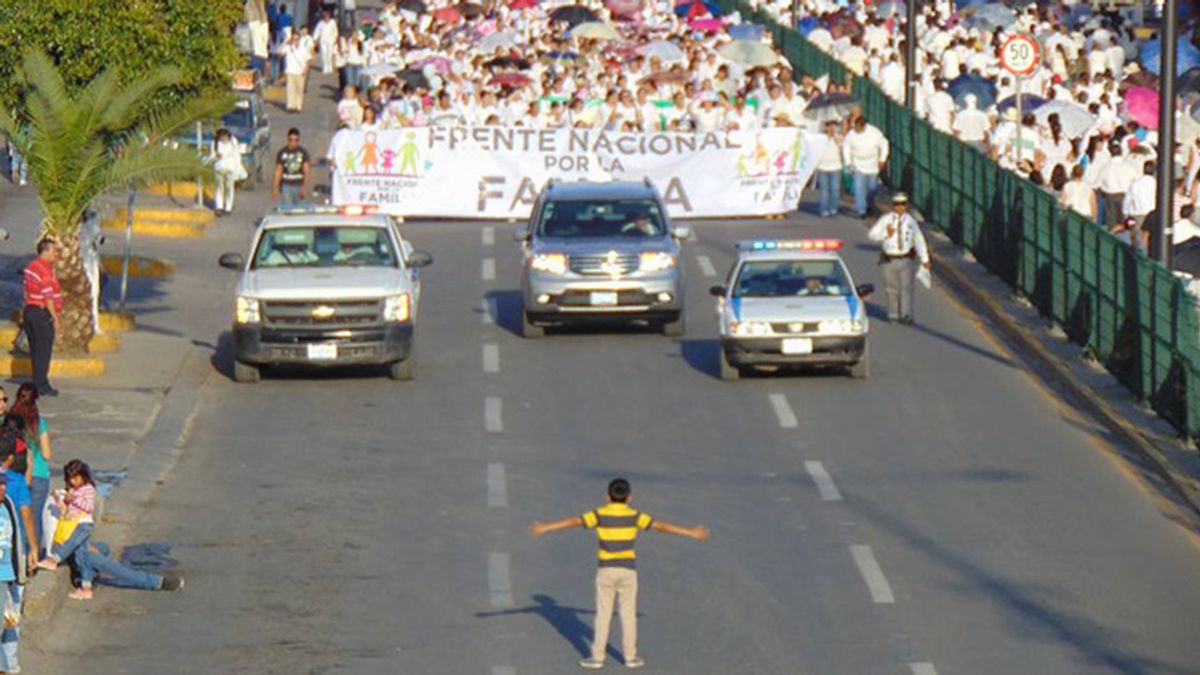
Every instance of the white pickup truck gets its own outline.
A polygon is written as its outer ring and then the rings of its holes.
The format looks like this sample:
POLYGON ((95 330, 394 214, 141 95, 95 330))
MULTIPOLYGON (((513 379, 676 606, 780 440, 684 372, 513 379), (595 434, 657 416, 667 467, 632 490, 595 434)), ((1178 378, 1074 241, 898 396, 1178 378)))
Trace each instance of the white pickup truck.
POLYGON ((355 207, 320 207, 272 212, 260 221, 248 257, 229 252, 220 257, 221 266, 242 272, 236 290, 233 332, 235 354, 234 379, 240 382, 258 381, 262 367, 279 364, 330 366, 365 364, 388 365, 391 378, 406 381, 414 378, 414 336, 421 290, 420 269, 432 263, 431 254, 416 250, 404 239, 394 218, 355 207))

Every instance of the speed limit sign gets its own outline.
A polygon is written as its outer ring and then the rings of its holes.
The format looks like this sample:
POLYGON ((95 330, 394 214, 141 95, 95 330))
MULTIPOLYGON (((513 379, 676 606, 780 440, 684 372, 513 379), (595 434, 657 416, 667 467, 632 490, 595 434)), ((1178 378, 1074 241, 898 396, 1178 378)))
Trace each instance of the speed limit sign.
POLYGON ((1041 48, 1039 43, 1031 34, 1023 33, 1009 37, 1000 48, 999 58, 1002 66, 1011 73, 1018 76, 1030 75, 1038 66, 1041 60, 1041 48))

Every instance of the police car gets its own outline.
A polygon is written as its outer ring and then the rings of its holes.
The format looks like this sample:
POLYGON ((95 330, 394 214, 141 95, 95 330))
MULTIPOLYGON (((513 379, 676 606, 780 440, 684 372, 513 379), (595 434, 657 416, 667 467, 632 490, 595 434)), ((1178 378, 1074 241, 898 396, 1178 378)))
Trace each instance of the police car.
POLYGON ((846 366, 854 379, 869 377, 868 320, 865 299, 875 291, 871 284, 856 286, 838 251, 843 242, 833 239, 805 239, 790 241, 745 241, 737 243, 738 259, 728 275, 726 284, 711 287, 711 293, 718 298, 720 353, 718 357, 720 377, 725 380, 737 380, 743 371, 758 367, 817 366, 846 366))

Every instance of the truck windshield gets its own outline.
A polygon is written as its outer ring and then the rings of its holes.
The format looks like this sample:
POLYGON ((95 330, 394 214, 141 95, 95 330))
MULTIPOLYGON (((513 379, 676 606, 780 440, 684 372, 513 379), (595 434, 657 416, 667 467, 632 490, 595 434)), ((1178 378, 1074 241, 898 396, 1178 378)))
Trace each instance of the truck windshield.
POLYGON ((768 261, 747 261, 742 266, 732 292, 732 297, 786 297, 809 296, 844 296, 854 292, 840 262, 829 260, 772 260, 768 261))
POLYGON ((634 200, 574 201, 552 201, 545 204, 541 213, 539 234, 544 237, 561 238, 647 238, 664 236, 666 231, 659 205, 652 199, 632 199, 634 200))
POLYGON ((253 258, 253 268, 309 267, 397 267, 397 259, 390 237, 385 229, 372 227, 333 227, 309 226, 268 229, 262 234, 253 258))

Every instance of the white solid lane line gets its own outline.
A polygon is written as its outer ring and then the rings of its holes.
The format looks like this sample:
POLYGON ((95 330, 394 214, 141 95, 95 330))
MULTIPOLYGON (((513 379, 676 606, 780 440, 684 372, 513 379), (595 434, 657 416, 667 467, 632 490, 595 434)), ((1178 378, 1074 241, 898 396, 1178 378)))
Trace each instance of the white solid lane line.
POLYGON ((769 400, 778 419, 779 423, 782 428, 795 428, 799 425, 797 419, 787 399, 783 394, 775 393, 769 395, 769 400))
POLYGON ((493 608, 500 609, 510 608, 514 606, 514 602, 510 578, 510 557, 509 553, 493 552, 488 555, 488 582, 490 601, 493 608))
POLYGON ((913 675, 937 675, 937 671, 932 663, 926 662, 917 662, 908 664, 913 675))
POLYGON ((487 467, 486 481, 487 483, 487 498, 488 506, 494 508, 502 508, 507 507, 508 503, 507 496, 507 486, 505 465, 502 463, 489 463, 487 467))
POLYGON ((485 400, 485 407, 484 411, 485 417, 485 427, 488 432, 498 433, 503 431, 502 414, 502 400, 498 397, 487 397, 485 400))
POLYGON ((482 259, 481 270, 481 278, 485 281, 495 280, 495 259, 490 257, 482 259))
POLYGON ((813 480, 823 501, 838 501, 842 500, 842 495, 828 472, 820 461, 805 461, 805 467, 813 480))
POLYGON ((864 545, 851 545, 850 550, 855 563, 868 587, 872 600, 877 604, 893 604, 895 600, 892 590, 877 561, 870 546, 864 545))
POLYGON ((484 226, 481 231, 481 241, 483 246, 492 246, 495 242, 495 226, 484 226))
POLYGON ((517 671, 515 667, 509 666, 494 666, 491 671, 491 675, 517 675, 517 671))
POLYGON ((498 373, 500 369, 498 344, 485 344, 482 351, 483 369, 485 373, 498 373))
POLYGON ((486 325, 494 324, 495 318, 495 301, 491 298, 484 298, 481 304, 482 309, 481 318, 482 323, 486 325))
POLYGON ((701 254, 696 256, 696 260, 704 276, 708 277, 712 277, 716 276, 716 270, 710 258, 706 255, 701 254))

